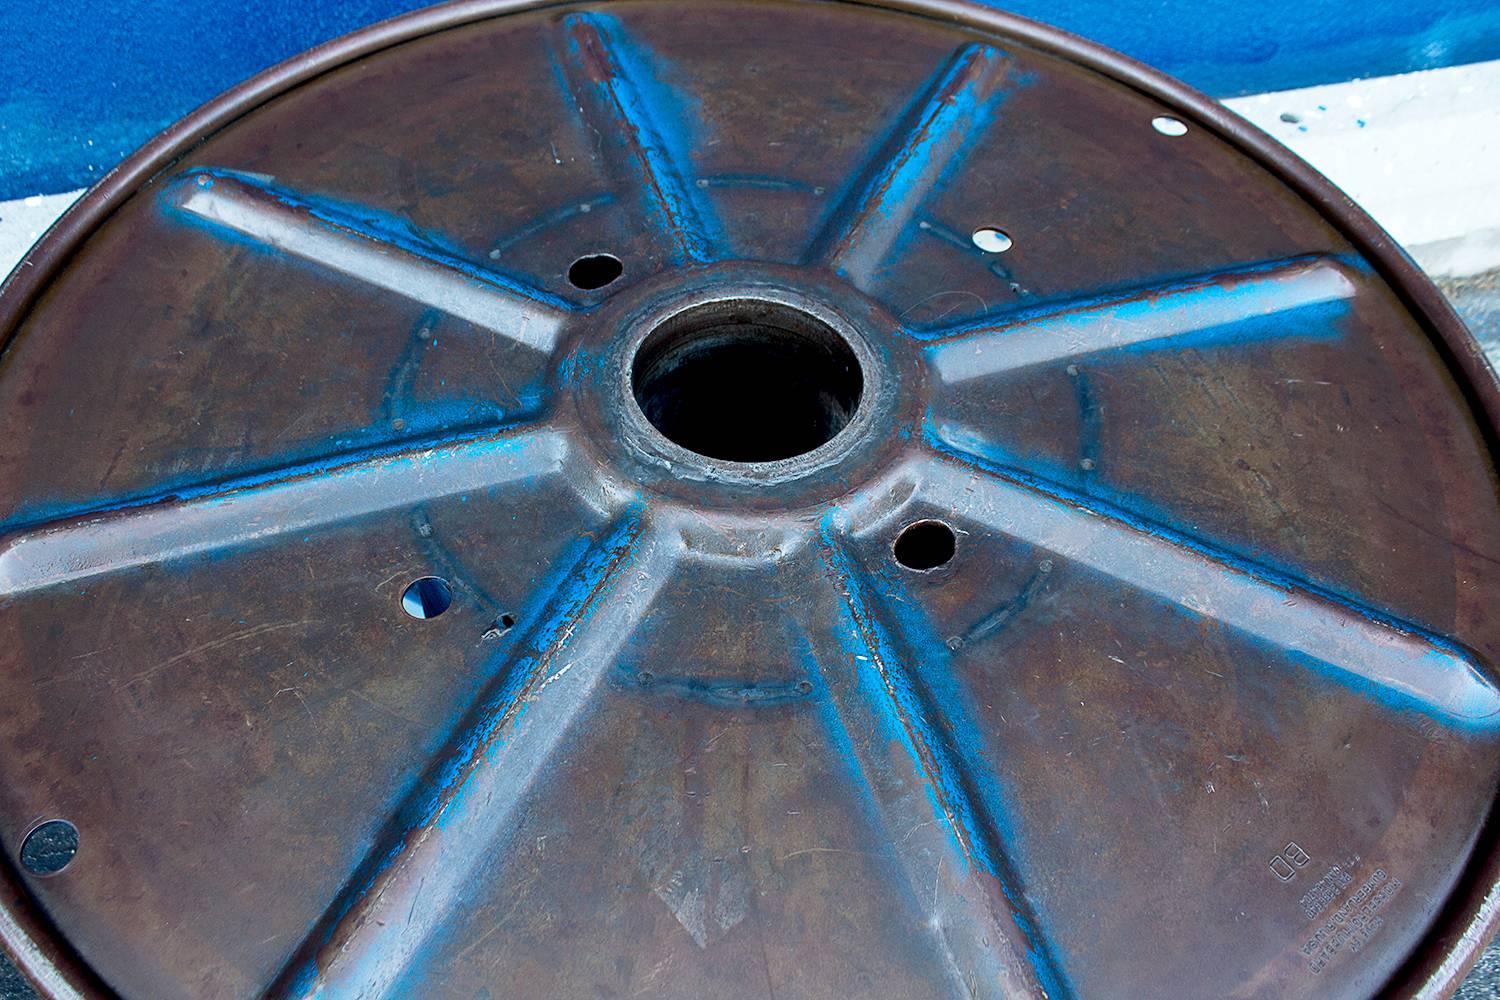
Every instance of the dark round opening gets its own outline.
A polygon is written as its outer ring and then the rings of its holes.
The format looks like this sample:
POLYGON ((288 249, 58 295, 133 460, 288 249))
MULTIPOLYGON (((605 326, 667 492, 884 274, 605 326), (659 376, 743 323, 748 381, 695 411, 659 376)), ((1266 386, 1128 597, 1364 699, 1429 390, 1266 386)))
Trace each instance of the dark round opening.
POLYGON ((623 272, 623 264, 618 258, 610 254, 595 254, 581 257, 574 261, 568 272, 568 281, 576 287, 585 290, 602 288, 619 278, 623 272))
POLYGON ((906 568, 919 571, 925 571, 938 568, 951 560, 956 551, 956 538, 952 529, 945 523, 935 520, 922 520, 907 526, 897 537, 893 549, 896 560, 906 568))
POLYGON ((417 619, 427 619, 434 618, 444 613, 452 605, 453 595, 450 585, 443 579, 436 577, 423 577, 412 582, 404 591, 401 600, 402 609, 410 616, 417 619))
POLYGON ((632 374, 634 396, 647 419, 661 434, 686 449, 715 459, 752 463, 777 461, 809 452, 829 441, 847 425, 857 409, 864 383, 859 363, 850 345, 829 326, 812 315, 781 304, 754 300, 733 300, 706 304, 673 316, 650 333, 636 356, 632 374))
POLYGON ((64 820, 50 820, 39 825, 27 835, 21 846, 20 859, 22 865, 31 875, 42 876, 52 875, 62 871, 72 860, 78 851, 79 835, 73 824, 64 820))

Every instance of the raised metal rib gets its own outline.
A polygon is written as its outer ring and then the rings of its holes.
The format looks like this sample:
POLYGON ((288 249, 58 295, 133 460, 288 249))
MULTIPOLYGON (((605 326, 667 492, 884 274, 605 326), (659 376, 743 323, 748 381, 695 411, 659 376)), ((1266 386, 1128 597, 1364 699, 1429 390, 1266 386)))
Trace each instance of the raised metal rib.
POLYGON ((0 540, 0 595, 9 596, 124 569, 253 544, 382 511, 403 508, 445 497, 543 475, 560 469, 569 453, 566 435, 546 426, 490 433, 455 441, 415 442, 292 465, 265 474, 190 489, 106 511, 89 513, 19 530, 0 540))
POLYGON ((1217 550, 1207 544, 1065 489, 938 444, 938 453, 924 464, 920 476, 923 497, 968 519, 1092 569, 1128 585, 1325 666, 1331 675, 1360 690, 1460 725, 1500 727, 1500 690, 1470 654, 1440 637, 1217 550))
POLYGON ((512 660, 494 667, 495 679, 449 741, 449 751, 435 763, 413 796, 396 811, 398 829, 384 842, 376 845, 270 995, 374 998, 399 994, 401 978, 469 890, 477 872, 492 859, 515 824, 517 810, 585 710, 620 649, 672 573, 677 552, 666 533, 652 531, 634 509, 591 545, 556 584, 556 591, 512 660))
POLYGON ((378 226, 343 207, 315 201, 277 187, 262 179, 222 171, 194 170, 171 182, 165 197, 173 208, 216 227, 236 232, 270 248, 287 253, 473 323, 489 331, 539 351, 551 352, 570 307, 566 302, 540 290, 471 263, 435 245, 398 232, 394 227, 378 226))
POLYGON ((1354 298, 1357 288, 1343 265, 1331 259, 1315 256, 1214 273, 1104 299, 1095 298, 1054 306, 1026 315, 1001 316, 919 335, 935 340, 926 348, 930 362, 943 382, 954 383, 1069 360, 1094 353, 1133 346, 1173 347, 1186 337, 1199 334, 1233 335, 1238 332, 1253 336, 1332 335, 1332 328, 1265 324, 1266 318, 1291 319, 1293 313, 1318 307, 1336 306, 1354 298))
MULTIPOLYGON (((818 655, 818 666, 829 694, 829 723, 837 743, 850 749, 859 780, 866 786, 888 836, 901 842, 893 853, 944 954, 958 994, 966 997, 1041 998, 1062 999, 1072 994, 1029 907, 997 833, 997 822, 945 733, 971 731, 973 722, 937 707, 913 672, 918 655, 925 670, 943 669, 947 650, 915 653, 892 625, 877 593, 825 525, 821 552, 842 618, 833 621, 840 648, 818 655)), ((826 623, 808 634, 828 633, 826 623)))
POLYGON ((690 160, 681 137, 682 125, 669 119, 667 100, 655 93, 651 68, 615 18, 600 14, 571 14, 564 18, 565 44, 564 74, 586 120, 600 134, 623 138, 623 143, 605 145, 626 151, 617 165, 637 173, 648 212, 666 235, 676 262, 707 262, 715 257, 715 248, 722 245, 721 231, 711 202, 688 180, 690 160))
POLYGON ((813 244, 812 258, 825 261, 860 287, 865 288, 938 179, 992 114, 995 93, 1010 62, 1001 51, 985 44, 971 44, 959 49, 929 87, 920 106, 900 123, 897 133, 882 148, 875 162, 860 174, 855 185, 836 206, 813 244))

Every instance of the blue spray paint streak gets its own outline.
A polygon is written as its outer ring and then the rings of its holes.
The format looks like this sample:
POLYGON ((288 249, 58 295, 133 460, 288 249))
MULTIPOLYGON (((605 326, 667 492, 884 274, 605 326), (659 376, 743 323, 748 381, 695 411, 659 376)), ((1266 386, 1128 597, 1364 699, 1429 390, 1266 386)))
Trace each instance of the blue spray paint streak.
POLYGON ((209 232, 224 240, 282 256, 280 252, 253 237, 177 206, 173 201, 188 184, 211 189, 216 182, 229 181, 271 198, 285 207, 340 232, 369 243, 396 248, 513 297, 528 299, 564 312, 574 310, 574 305, 521 279, 464 258, 462 250, 431 231, 418 228, 410 220, 366 206, 293 191, 265 179, 228 170, 201 168, 185 172, 164 188, 161 197, 169 213, 181 221, 209 232))
MULTIPOLYGON (((959 322, 926 327, 907 327, 907 334, 924 342, 946 342, 1016 327, 1090 322, 1110 308, 1149 311, 1158 308, 1184 308, 1217 307, 1220 321, 1196 333, 1183 333, 1108 350, 1156 349, 1165 341, 1190 346, 1244 339, 1232 329, 1237 323, 1253 327, 1290 315, 1336 306, 1347 312, 1347 299, 1338 299, 1301 303, 1290 310, 1278 309, 1277 285, 1255 280, 1277 272, 1327 263, 1362 276, 1372 275, 1368 262, 1356 255, 1308 255, 1224 268, 1208 273, 1164 274, 1151 281, 1113 288, 1102 292, 1041 302, 959 322), (1158 307, 1157 300, 1171 295, 1169 304, 1158 307)), ((1310 330, 1302 336, 1318 335, 1310 330)))
MULTIPOLYGON (((850 721, 841 715, 834 698, 826 694, 817 700, 817 712, 833 756, 840 763, 849 783, 856 808, 871 830, 888 829, 888 821, 881 813, 876 790, 861 761, 861 755, 854 743, 850 721)), ((792 637, 811 676, 821 676, 835 666, 820 664, 806 634, 799 631, 792 637)), ((858 676, 864 669, 854 655, 867 655, 867 646, 856 640, 840 642, 854 664, 855 680, 868 694, 878 686, 858 676)), ((886 742, 899 741, 911 752, 908 738, 899 722, 888 713, 875 720, 887 737, 886 742)), ((922 913, 927 902, 918 895, 919 887, 912 878, 900 880, 906 900, 916 913, 922 913)), ((953 849, 958 850, 958 845, 929 791, 927 795, 929 806, 938 818, 937 825, 953 849)), ((852 639, 858 635, 858 626, 841 602, 837 603, 845 615, 843 634, 852 639)), ((884 690, 874 690, 877 705, 885 696, 884 690)), ((901 865, 900 859, 891 859, 894 864, 901 865)), ((887 845, 887 852, 894 851, 893 847, 887 845)))
MULTIPOLYGON (((1033 491, 1040 500, 1081 510, 1116 522, 1125 527, 1196 554, 1279 591, 1311 595, 1386 628, 1417 637, 1438 651, 1460 662, 1480 665, 1478 657, 1454 640, 1296 576, 1265 562, 1246 559, 1106 500, 1070 489, 1062 484, 953 445, 928 427, 923 431, 926 442, 936 452, 972 469, 1033 491)), ((1374 683, 1336 665, 1321 662, 1320 674, 1337 679, 1341 684, 1362 690, 1369 683, 1371 696, 1392 709, 1408 709, 1432 716, 1431 707, 1397 690, 1374 683)), ((1486 718, 1473 719, 1443 715, 1452 725, 1472 728, 1486 722, 1486 718)))
MULTIPOLYGON (((1022 483, 1051 498, 1063 498, 1067 502, 1133 526, 1144 524, 1154 526, 1149 533, 1161 537, 1173 532, 1185 540, 1192 537, 1168 526, 1177 518, 1175 512, 1137 494, 1128 494, 1109 487, 1103 479, 1093 476, 1078 463, 1063 463, 1037 453, 1022 454, 961 425, 941 419, 928 410, 923 433, 924 439, 941 453, 1011 481, 1022 483)), ((1253 560, 1239 559, 1244 565, 1256 567, 1255 575, 1298 581, 1297 567, 1275 561, 1268 553, 1253 560)), ((1206 543, 1183 544, 1213 556, 1216 560, 1238 565, 1229 550, 1206 543)), ((1299 581, 1298 588, 1316 592, 1314 585, 1299 581)))
MULTIPOLYGON (((879 829, 883 822, 875 797, 875 791, 867 777, 854 744, 847 721, 840 715, 834 698, 824 689, 816 701, 817 711, 835 756, 859 793, 854 797, 871 829, 879 829)), ((806 632, 800 628, 790 631, 789 640, 794 646, 809 676, 822 678, 834 666, 821 664, 806 632)), ((864 651, 864 644, 856 642, 842 642, 843 646, 858 671, 860 661, 852 660, 856 650, 864 651)), ((898 726, 892 726, 888 716, 878 720, 897 739, 904 739, 898 726)), ((857 625, 850 619, 846 619, 847 629, 842 633, 852 637, 857 635, 857 625)), ((842 602, 838 602, 840 608, 847 614, 842 602)), ((913 890, 912 899, 917 899, 913 890)))
POLYGON ((965 146, 993 120, 999 101, 997 79, 1007 59, 1003 52, 991 46, 975 43, 961 47, 906 112, 873 155, 871 167, 854 176, 824 222, 808 253, 807 260, 832 259, 843 272, 867 274, 896 245, 924 197, 959 160, 965 146))
MULTIPOLYGON (((231 494, 292 481, 338 475, 379 462, 396 462, 430 450, 482 444, 493 437, 492 452, 498 457, 525 446, 525 436, 508 434, 530 425, 525 419, 505 424, 486 424, 476 428, 446 429, 438 435, 381 442, 375 445, 323 453, 315 457, 254 472, 208 481, 196 481, 156 488, 150 493, 130 493, 81 506, 58 504, 29 509, 22 515, 0 522, 0 532, 27 531, 54 521, 136 509, 154 505, 227 497, 231 494)), ((341 449, 352 439, 338 438, 329 445, 341 449)), ((383 427, 369 428, 366 433, 387 433, 383 427)))
POLYGON ((990 841, 1006 836, 998 813, 970 793, 974 770, 965 768, 944 734, 944 729, 972 739, 977 730, 962 711, 949 715, 941 706, 929 706, 930 689, 921 691, 903 664, 921 661, 934 676, 952 671, 946 647, 934 639, 930 645, 919 646, 916 659, 897 647, 898 639, 880 621, 869 598, 868 584, 832 535, 832 513, 820 525, 823 557, 840 585, 845 620, 845 647, 856 662, 854 674, 870 705, 889 705, 890 715, 882 720, 887 731, 895 733, 919 771, 927 776, 926 788, 931 806, 949 832, 953 849, 994 878, 1010 903, 1010 915, 1026 941, 1028 961, 1048 995, 1059 1000, 1072 995, 1018 885, 1017 875, 990 841))
POLYGON ((553 561, 554 573, 537 589, 537 597, 520 613, 536 624, 517 648, 525 652, 496 654, 480 670, 498 681, 498 686, 455 720, 455 732, 448 741, 453 748, 439 765, 418 777, 388 827, 390 846, 373 861, 359 865, 308 941, 314 954, 304 960, 307 944, 294 958, 299 967, 284 978, 292 995, 304 995, 313 989, 319 973, 316 952, 325 945, 351 910, 361 902, 407 850, 411 836, 426 826, 441 823, 444 812, 462 800, 466 778, 502 738, 499 731, 513 727, 526 710, 525 697, 548 662, 548 653, 558 648, 570 634, 582 627, 613 579, 615 570, 637 543, 644 527, 641 505, 632 506, 598 539, 578 538, 553 561))
POLYGON ((920 772, 928 777, 928 794, 933 808, 951 834, 953 849, 989 874, 996 875, 996 867, 967 796, 959 781, 957 764, 948 755, 940 733, 926 718, 928 713, 902 664, 905 659, 870 607, 863 583, 831 533, 827 518, 821 529, 824 558, 840 585, 846 619, 841 633, 848 638, 844 645, 856 664, 854 676, 865 690, 869 704, 889 706, 890 714, 882 720, 889 731, 897 735, 920 772))
MULTIPOLYGON (((1023 845, 1006 803, 1007 799, 997 778, 1004 770, 995 766, 983 743, 982 730, 976 721, 973 703, 959 680, 959 673, 952 661, 952 653, 918 599, 895 573, 879 573, 875 578, 887 596, 883 604, 893 620, 893 628, 907 647, 916 651, 914 661, 925 664, 920 680, 926 697, 947 724, 940 729, 940 735, 954 744, 952 752, 967 765, 961 770, 966 781, 973 789, 983 815, 996 832, 997 841, 1008 846, 1014 855, 1023 845)), ((1038 588, 1036 581, 1045 580, 1050 574, 1037 571, 1010 605, 1012 619, 1023 610, 1038 588)), ((1010 899, 1025 907, 1028 903, 1013 896, 1007 881, 1019 881, 1012 871, 1001 881, 1010 899)))
MULTIPOLYGON (((71 190, 93 183, 136 147, 202 102, 273 63, 355 28, 426 5, 426 0, 254 0, 227 6, 219 0, 180 0, 167 6, 152 0, 105 0, 103 4, 0 5, 0 36, 7 40, 0 69, 0 199, 71 190)), ((1172 7, 1107 0, 1006 0, 1004 8, 1095 39, 1218 96, 1253 93, 1500 58, 1500 7, 1486 0, 1374 0, 1361 5, 1356 18, 1341 0, 1269 0, 1251 7, 1235 0, 1210 0, 1172 7)))
POLYGON ((688 120, 679 95, 656 81, 653 61, 612 16, 599 14, 572 14, 563 19, 569 65, 558 69, 565 82, 571 78, 617 127, 643 177, 642 194, 648 210, 665 229, 677 262, 707 262, 715 257, 715 247, 724 245, 725 238, 713 206, 685 178, 692 161, 688 151, 695 145, 684 124, 688 120))
MULTIPOLYGON (((577 563, 559 558, 558 564, 572 567, 553 592, 545 610, 537 609, 538 626, 524 641, 528 651, 504 669, 502 686, 484 705, 479 714, 482 722, 468 733, 451 760, 435 778, 435 798, 449 797, 447 805, 457 807, 464 797, 468 786, 462 779, 482 757, 490 756, 529 709, 525 694, 535 685, 554 654, 571 634, 583 627, 614 580, 615 571, 636 545, 645 526, 640 505, 629 508, 597 541, 589 545, 577 563)), ((441 814, 424 815, 418 825, 443 822, 441 814)))
MULTIPOLYGON (((431 421, 430 408, 420 409, 412 416, 408 416, 412 386, 429 346, 437 343, 437 326, 446 314, 438 310, 429 310, 421 316, 388 380, 384 395, 387 420, 401 419, 407 422, 407 427, 421 432, 431 421)), ((435 537, 428 505, 422 504, 414 509, 409 518, 417 545, 432 564, 436 573, 465 591, 493 618, 501 613, 499 603, 450 550, 435 537)), ((503 410, 491 403, 491 419, 498 421, 504 418, 503 410)), ((532 404, 540 407, 539 392, 532 404)))

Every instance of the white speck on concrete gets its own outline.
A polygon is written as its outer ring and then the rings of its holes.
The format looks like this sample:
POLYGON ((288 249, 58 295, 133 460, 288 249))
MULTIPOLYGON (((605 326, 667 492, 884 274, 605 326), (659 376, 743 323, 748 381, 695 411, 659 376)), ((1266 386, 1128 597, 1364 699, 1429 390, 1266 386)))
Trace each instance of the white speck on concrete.
POLYGON ((1377 220, 1431 275, 1468 276, 1500 268, 1500 119, 1500 60, 1312 87, 1227 100, 1225 105, 1289 147, 1340 187, 1377 220))

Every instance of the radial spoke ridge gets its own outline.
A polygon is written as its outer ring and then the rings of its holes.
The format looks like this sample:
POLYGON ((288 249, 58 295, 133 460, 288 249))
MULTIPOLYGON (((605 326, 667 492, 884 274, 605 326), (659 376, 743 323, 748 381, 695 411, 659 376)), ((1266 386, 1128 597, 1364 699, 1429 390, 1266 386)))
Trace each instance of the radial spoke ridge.
POLYGON ((1500 728, 1500 690, 1474 657, 1454 642, 1258 564, 1230 555, 1204 542, 1052 483, 931 441, 938 454, 926 463, 920 476, 922 493, 932 502, 996 531, 1047 551, 1318 665, 1331 677, 1384 703, 1417 710, 1463 728, 1500 728))
MULTIPOLYGON (((1071 993, 1049 945, 1040 932, 1000 838, 998 818, 975 790, 971 774, 947 733, 971 731, 972 724, 954 706, 938 707, 913 671, 918 658, 894 624, 884 603, 825 521, 820 553, 843 619, 833 622, 842 647, 835 663, 826 655, 817 658, 829 696, 828 722, 836 743, 848 750, 886 834, 896 841, 895 858, 939 941, 960 994, 967 996, 1067 998, 1071 993)), ((923 671, 945 669, 947 655, 921 654, 923 671)))
POLYGON ((566 435, 546 425, 433 442, 411 442, 306 462, 250 477, 176 491, 172 494, 17 530, 0 539, 0 598, 118 571, 266 541, 367 515, 546 475, 560 470, 570 454, 566 435))
POLYGON ((165 192, 166 204, 215 230, 232 232, 262 245, 439 310, 538 351, 551 352, 571 306, 560 298, 465 260, 440 247, 403 232, 397 222, 378 223, 350 208, 317 201, 281 188, 263 178, 217 170, 196 169, 174 179, 165 192))
POLYGON ((958 50, 880 150, 874 162, 857 175, 855 183, 833 209, 813 243, 810 257, 827 263, 862 288, 867 286, 928 194, 994 113, 995 97, 1010 64, 1003 51, 976 42, 958 50))
POLYGON ((676 263, 710 262, 724 240, 713 204, 697 185, 688 182, 691 166, 684 126, 673 112, 676 96, 656 82, 650 61, 613 16, 580 12, 563 18, 564 44, 563 75, 586 122, 603 138, 605 148, 619 152, 617 165, 636 174, 651 221, 662 228, 676 263))
POLYGON ((444 925, 485 864, 496 856, 522 805, 559 746, 591 704, 614 659, 672 573, 678 551, 669 533, 653 529, 634 507, 596 539, 579 543, 583 553, 561 575, 535 626, 506 661, 493 667, 493 679, 410 797, 395 813, 387 837, 376 844, 270 994, 291 997, 380 997, 398 994, 402 977, 418 963, 429 939, 444 925))
POLYGON ((1290 336, 1333 336, 1332 325, 1300 326, 1256 322, 1312 309, 1339 310, 1358 292, 1347 266, 1330 257, 1306 257, 1217 272, 1104 299, 1096 297, 920 334, 933 341, 925 347, 930 363, 942 381, 949 384, 1006 373, 1121 348, 1171 349, 1185 345, 1194 335, 1241 336, 1251 339, 1290 336))

